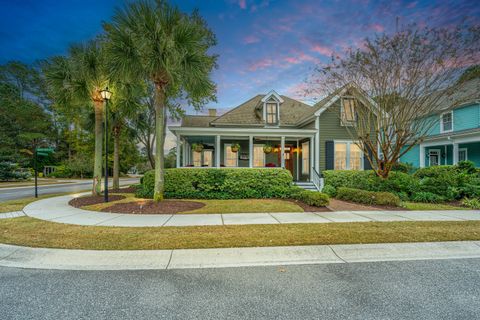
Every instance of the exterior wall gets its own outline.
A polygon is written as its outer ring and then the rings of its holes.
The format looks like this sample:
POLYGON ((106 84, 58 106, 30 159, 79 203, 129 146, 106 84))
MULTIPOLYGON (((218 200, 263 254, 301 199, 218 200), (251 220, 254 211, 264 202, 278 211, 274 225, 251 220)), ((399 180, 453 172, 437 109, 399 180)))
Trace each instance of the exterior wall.
MULTIPOLYGON (((453 110, 453 132, 458 131, 476 128, 480 126, 480 105, 478 104, 458 108, 453 110)), ((436 121, 435 125, 430 129, 429 135, 434 135, 441 134, 440 127, 440 115, 435 115, 428 118, 436 121)))
POLYGON ((326 168, 326 158, 325 160, 326 147, 325 145, 326 141, 337 140, 352 140, 351 135, 346 127, 340 125, 340 99, 329 108, 320 115, 320 127, 319 125, 320 138, 317 146, 319 149, 319 165, 320 171, 324 171, 326 168))
POLYGON ((459 148, 467 148, 467 156, 468 160, 472 161, 475 163, 476 167, 480 167, 480 142, 476 142, 476 143, 463 144, 459 144, 459 148))
POLYGON ((430 150, 439 150, 440 152, 440 165, 452 165, 453 163, 453 146, 451 145, 442 145, 440 146, 436 146, 426 147, 425 150, 425 165, 428 166, 429 164, 429 159, 428 155, 430 150))
POLYGON ((419 163, 420 153, 420 149, 419 145, 416 145, 400 158, 400 162, 406 163, 410 163, 411 164, 416 168, 420 167, 420 161, 419 163))

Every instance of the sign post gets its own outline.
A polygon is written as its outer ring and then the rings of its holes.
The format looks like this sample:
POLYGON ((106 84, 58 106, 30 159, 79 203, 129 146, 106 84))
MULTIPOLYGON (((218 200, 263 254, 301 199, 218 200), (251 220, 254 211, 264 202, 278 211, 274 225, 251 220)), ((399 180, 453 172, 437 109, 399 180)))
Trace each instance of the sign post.
POLYGON ((37 168, 38 156, 47 156, 54 152, 54 148, 37 148, 36 143, 34 146, 34 159, 33 157, 34 165, 34 172, 35 178, 34 176, 35 184, 35 198, 38 198, 38 180, 37 182, 38 176, 38 170, 37 168))

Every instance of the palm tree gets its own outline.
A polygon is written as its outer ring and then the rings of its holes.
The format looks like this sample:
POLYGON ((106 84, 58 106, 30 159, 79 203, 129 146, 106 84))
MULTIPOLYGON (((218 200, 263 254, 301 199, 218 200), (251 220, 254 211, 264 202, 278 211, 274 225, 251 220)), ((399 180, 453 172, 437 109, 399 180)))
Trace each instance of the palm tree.
POLYGON ((181 96, 190 104, 196 108, 200 108, 207 102, 215 99, 215 86, 210 77, 211 72, 216 64, 216 56, 207 52, 216 42, 215 37, 202 18, 195 12, 190 15, 180 12, 178 8, 170 5, 166 1, 158 0, 142 0, 131 4, 121 9, 117 9, 111 23, 103 24, 109 39, 108 52, 113 74, 136 79, 148 79, 154 86, 154 101, 156 117, 155 183, 154 198, 157 201, 163 200, 164 182, 164 148, 167 114, 167 105, 168 99, 181 96))
POLYGON ((92 193, 98 196, 101 192, 102 162, 103 125, 103 111, 104 102, 101 95, 101 90, 105 88, 108 84, 108 71, 104 51, 99 40, 94 40, 84 44, 74 45, 70 47, 67 57, 60 56, 54 57, 44 62, 43 69, 48 87, 49 94, 57 104, 66 105, 74 107, 83 107, 87 105, 93 105, 95 116, 95 145, 94 168, 92 193))

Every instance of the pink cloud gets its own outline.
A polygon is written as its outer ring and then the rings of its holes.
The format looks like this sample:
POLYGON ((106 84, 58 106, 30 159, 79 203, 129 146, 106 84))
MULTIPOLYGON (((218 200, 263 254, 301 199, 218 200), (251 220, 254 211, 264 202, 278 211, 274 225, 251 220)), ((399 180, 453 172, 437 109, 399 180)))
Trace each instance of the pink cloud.
POLYGON ((372 24, 368 27, 376 32, 383 32, 384 30, 384 26, 381 25, 377 23, 373 24, 372 24))
POLYGON ((246 9, 246 0, 240 0, 238 1, 238 5, 239 5, 241 9, 246 9))
POLYGON ((251 44, 255 43, 260 42, 260 39, 257 37, 253 35, 250 35, 248 36, 243 39, 243 43, 246 44, 251 44))
POLYGON ((305 62, 309 62, 318 63, 319 61, 318 59, 302 52, 295 52, 295 56, 287 57, 282 60, 285 62, 291 64, 297 64, 305 62))
POLYGON ((311 49, 311 51, 313 51, 325 56, 330 56, 333 54, 333 50, 325 46, 320 45, 316 44, 318 45, 314 45, 311 49))
POLYGON ((406 7, 409 9, 415 8, 417 6, 418 2, 419 1, 416 1, 409 3, 406 7))
POLYGON ((273 60, 269 58, 265 58, 255 62, 249 65, 248 70, 251 71, 256 71, 262 69, 267 68, 273 65, 274 63, 274 61, 273 60))

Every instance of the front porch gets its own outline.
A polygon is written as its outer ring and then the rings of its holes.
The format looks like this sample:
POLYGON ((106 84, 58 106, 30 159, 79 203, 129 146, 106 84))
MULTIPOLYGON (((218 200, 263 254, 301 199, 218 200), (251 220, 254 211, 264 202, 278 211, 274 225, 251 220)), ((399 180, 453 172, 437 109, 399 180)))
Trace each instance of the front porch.
POLYGON ((176 168, 202 167, 231 168, 285 168, 291 172, 294 180, 299 181, 312 181, 313 169, 315 162, 315 132, 311 130, 292 130, 286 129, 283 131, 295 131, 282 134, 271 134, 279 129, 270 130, 268 135, 265 129, 259 129, 255 132, 251 132, 247 135, 240 132, 224 132, 229 129, 218 130, 222 132, 216 134, 196 131, 182 132, 175 127, 172 131, 177 137, 177 151, 176 168))
POLYGON ((423 143, 419 146, 419 167, 425 167, 439 165, 452 165, 456 164, 460 161, 464 161, 466 160, 474 162, 476 167, 480 167, 480 135, 462 139, 447 139, 436 141, 431 141, 423 143))

